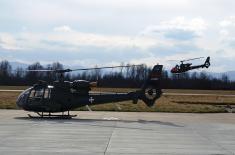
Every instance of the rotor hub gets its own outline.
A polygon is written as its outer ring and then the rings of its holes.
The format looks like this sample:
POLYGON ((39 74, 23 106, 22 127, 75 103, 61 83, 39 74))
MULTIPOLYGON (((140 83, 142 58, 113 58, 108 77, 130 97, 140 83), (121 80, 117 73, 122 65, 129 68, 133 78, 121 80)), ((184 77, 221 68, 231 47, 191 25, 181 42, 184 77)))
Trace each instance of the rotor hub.
POLYGON ((152 100, 157 97, 157 90, 155 88, 149 87, 145 89, 145 94, 146 98, 152 100))

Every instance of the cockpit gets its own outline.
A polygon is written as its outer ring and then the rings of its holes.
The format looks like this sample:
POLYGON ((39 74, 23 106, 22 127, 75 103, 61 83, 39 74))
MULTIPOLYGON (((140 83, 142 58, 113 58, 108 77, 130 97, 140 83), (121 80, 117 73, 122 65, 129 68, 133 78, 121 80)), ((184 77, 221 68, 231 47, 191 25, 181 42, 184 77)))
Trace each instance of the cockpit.
POLYGON ((36 104, 41 103, 42 100, 49 100, 51 96, 51 89, 54 87, 50 86, 45 86, 47 87, 33 87, 29 88, 21 93, 18 98, 16 103, 18 107, 25 109, 29 109, 27 107, 31 104, 36 104))
POLYGON ((51 90, 50 88, 41 88, 39 89, 32 89, 30 92, 29 98, 40 98, 38 99, 46 98, 50 98, 50 94, 51 90))

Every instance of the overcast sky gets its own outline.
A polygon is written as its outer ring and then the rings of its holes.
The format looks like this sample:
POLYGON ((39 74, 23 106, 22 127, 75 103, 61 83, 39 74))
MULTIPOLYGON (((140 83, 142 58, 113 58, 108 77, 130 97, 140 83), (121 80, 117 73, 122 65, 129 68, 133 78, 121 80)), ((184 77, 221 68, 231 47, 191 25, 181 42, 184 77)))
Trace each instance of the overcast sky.
POLYGON ((118 64, 122 62, 128 63, 144 63, 151 65, 158 63, 164 64, 167 68, 177 63, 168 60, 177 60, 205 56, 211 56, 212 65, 209 71, 219 72, 224 71, 235 70, 235 0, 126 0, 24 0, 0 0, 0 59, 6 59, 10 61, 15 61, 27 63, 38 61, 45 64, 57 61, 67 65, 91 66, 98 65, 100 66, 118 64))

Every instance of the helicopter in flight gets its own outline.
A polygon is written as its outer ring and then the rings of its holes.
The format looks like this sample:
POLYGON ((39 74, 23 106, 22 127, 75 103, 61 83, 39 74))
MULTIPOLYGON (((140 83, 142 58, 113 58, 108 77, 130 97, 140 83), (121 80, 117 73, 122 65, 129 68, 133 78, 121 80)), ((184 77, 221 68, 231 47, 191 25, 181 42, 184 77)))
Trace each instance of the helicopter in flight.
MULTIPOLYGON (((17 102, 16 101, 17 106, 25 110, 37 113, 40 116, 35 116, 27 115, 30 117, 52 117, 69 118, 76 117, 76 115, 70 115, 69 111, 84 106, 94 105, 107 103, 124 101, 128 100, 132 100, 135 105, 139 99, 144 101, 147 106, 153 106, 156 100, 161 96, 162 92, 160 86, 160 82, 162 71, 163 65, 155 65, 152 70, 151 70, 147 79, 144 83, 140 90, 133 91, 125 93, 99 92, 92 92, 90 88, 96 86, 97 83, 84 80, 65 81, 63 77, 65 73, 82 70, 82 71, 91 70, 96 70, 108 68, 127 67, 131 67, 129 66, 100 67, 92 68, 75 69, 73 70, 69 69, 51 70, 27 70, 30 72, 51 72, 55 73, 59 75, 59 80, 53 82, 53 84, 51 85, 44 81, 40 81, 36 84, 22 92, 18 97, 17 102), (56 115, 52 113, 62 112, 62 115, 56 115), (65 111, 68 114, 64 114, 65 111)), ((138 65, 131 65, 134 66, 140 66, 138 65)))
POLYGON ((210 57, 208 56, 205 61, 204 64, 192 66, 192 63, 185 63, 183 62, 199 59, 203 58, 205 57, 200 57, 191 59, 183 60, 179 61, 182 63, 179 65, 177 64, 176 66, 171 69, 171 73, 176 74, 187 72, 187 71, 200 68, 209 68, 210 64, 210 57))

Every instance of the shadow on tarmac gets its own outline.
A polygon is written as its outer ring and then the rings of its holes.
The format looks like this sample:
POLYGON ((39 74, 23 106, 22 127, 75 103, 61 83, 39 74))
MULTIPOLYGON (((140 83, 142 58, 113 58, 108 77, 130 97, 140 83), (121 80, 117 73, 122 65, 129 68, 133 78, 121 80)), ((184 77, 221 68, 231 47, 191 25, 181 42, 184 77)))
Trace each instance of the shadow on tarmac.
POLYGON ((141 119, 135 121, 131 120, 116 120, 98 119, 82 119, 76 118, 68 119, 50 118, 45 118, 37 117, 39 118, 20 117, 15 117, 14 119, 22 120, 40 123, 42 122, 59 124, 68 124, 79 123, 79 125, 84 125, 98 127, 108 127, 121 128, 130 129, 147 130, 156 130, 156 128, 154 129, 153 124, 158 125, 162 125, 172 127, 183 127, 185 126, 178 125, 170 122, 154 121, 143 120, 141 119), (144 126, 140 127, 139 128, 138 123, 140 124, 144 124, 144 126))

